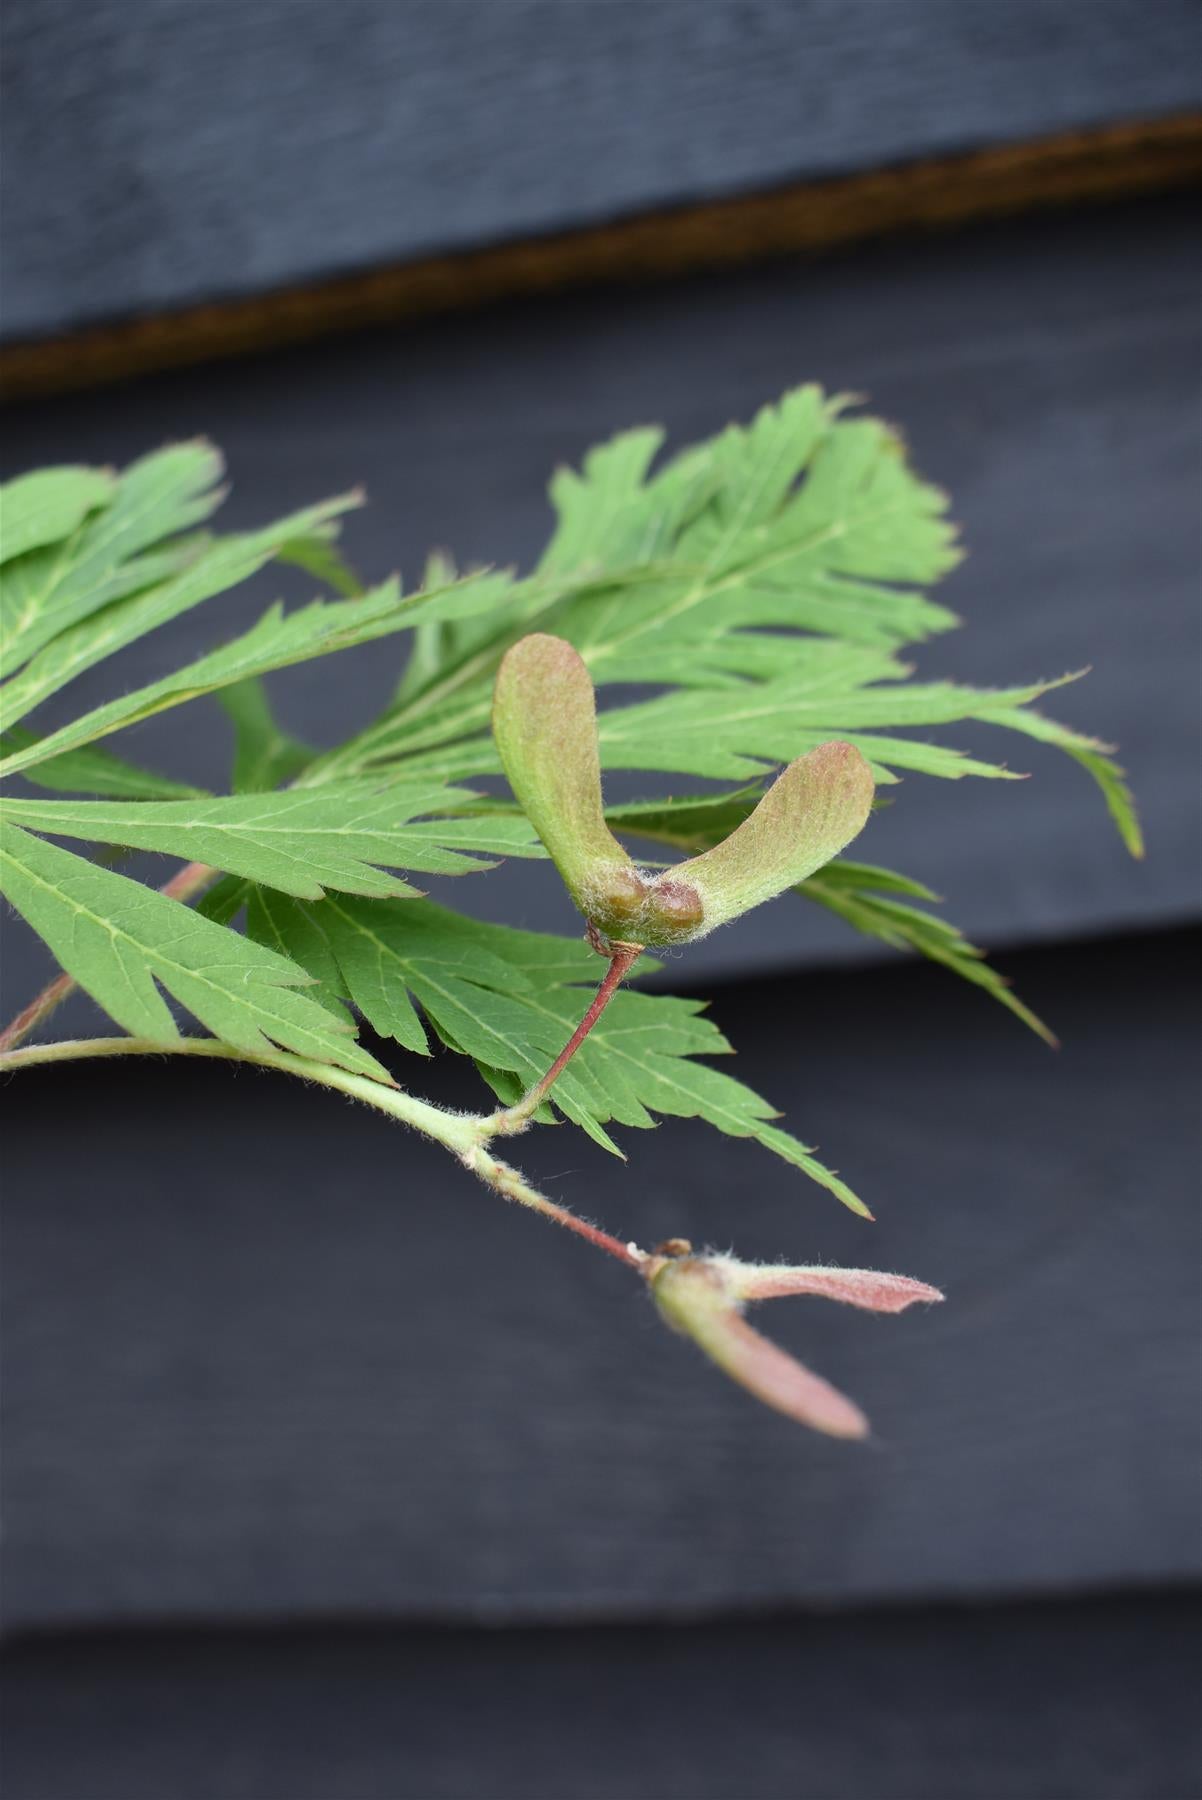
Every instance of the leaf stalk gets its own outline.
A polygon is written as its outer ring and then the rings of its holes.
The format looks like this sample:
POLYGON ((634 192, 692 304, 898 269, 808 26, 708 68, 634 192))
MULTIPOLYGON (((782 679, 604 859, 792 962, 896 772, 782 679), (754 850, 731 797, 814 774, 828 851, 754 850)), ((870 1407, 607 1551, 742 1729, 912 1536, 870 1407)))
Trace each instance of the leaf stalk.
POLYGON ((602 1016, 616 992, 643 950, 644 945, 620 943, 608 947, 609 967, 588 1008, 569 1040, 544 1076, 514 1105, 493 1114, 484 1122, 490 1129, 490 1135, 511 1135, 524 1130, 560 1075, 568 1065, 602 1016))

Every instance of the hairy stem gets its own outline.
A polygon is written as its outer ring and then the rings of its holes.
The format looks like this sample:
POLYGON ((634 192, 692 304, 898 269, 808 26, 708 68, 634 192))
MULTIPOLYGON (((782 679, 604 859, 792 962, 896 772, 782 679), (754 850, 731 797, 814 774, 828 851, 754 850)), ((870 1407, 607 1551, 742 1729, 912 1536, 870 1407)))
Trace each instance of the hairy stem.
POLYGON ((284 1072, 338 1091, 372 1106, 442 1144, 469 1170, 495 1191, 564 1227, 628 1266, 644 1270, 649 1256, 635 1244, 622 1242, 539 1193, 514 1167, 492 1156, 485 1147, 492 1130, 492 1121, 473 1115, 453 1114, 386 1084, 282 1051, 249 1052, 208 1038, 182 1038, 171 1043, 123 1036, 65 1041, 0 1052, 0 1073, 33 1066, 111 1056, 179 1055, 250 1064, 284 1072))
MULTIPOLYGON (((23 1008, 0 1034, 0 1054, 7 1053, 16 1047, 74 991, 77 984, 65 971, 53 979, 23 1008)), ((187 902, 216 878, 218 871, 202 863, 193 862, 183 867, 159 890, 168 897, 187 902)))
POLYGON ((648 1254, 633 1243, 624 1243, 538 1192, 511 1166, 496 1158, 480 1146, 464 1159, 465 1165, 506 1198, 514 1200, 569 1230, 629 1266, 642 1270, 650 1260, 648 1254))
POLYGON ((616 944, 611 951, 609 968, 580 1023, 545 1075, 513 1106, 495 1113, 486 1121, 491 1133, 502 1135, 515 1133, 523 1129, 603 1014, 623 980, 642 952, 643 946, 636 944, 616 944))

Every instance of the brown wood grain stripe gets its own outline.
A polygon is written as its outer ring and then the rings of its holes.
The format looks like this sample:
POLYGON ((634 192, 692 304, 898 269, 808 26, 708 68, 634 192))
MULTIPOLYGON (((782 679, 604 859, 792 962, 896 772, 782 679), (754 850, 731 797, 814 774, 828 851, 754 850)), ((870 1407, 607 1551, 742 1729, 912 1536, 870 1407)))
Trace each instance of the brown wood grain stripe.
POLYGON ((1096 130, 653 213, 563 234, 406 263, 303 286, 92 328, 60 338, 11 344, 0 351, 0 389, 7 400, 89 386, 153 371, 295 344, 336 332, 344 333, 577 286, 654 280, 792 253, 819 252, 885 233, 944 228, 1004 214, 1163 190, 1202 182, 1202 116, 1191 115, 1096 130))

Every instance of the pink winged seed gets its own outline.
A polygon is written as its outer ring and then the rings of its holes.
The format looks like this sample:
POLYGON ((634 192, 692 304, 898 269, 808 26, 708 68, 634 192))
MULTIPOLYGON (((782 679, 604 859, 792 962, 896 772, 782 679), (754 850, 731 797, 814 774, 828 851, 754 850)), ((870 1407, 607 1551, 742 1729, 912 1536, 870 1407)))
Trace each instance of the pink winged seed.
POLYGON ((899 1313, 916 1302, 938 1303, 945 1297, 939 1289, 915 1279, 878 1271, 816 1266, 757 1266, 724 1259, 714 1259, 722 1270, 730 1291, 741 1301, 756 1301, 801 1294, 815 1295, 876 1312, 899 1313))
POLYGON ((938 1289, 911 1278, 874 1271, 819 1267, 755 1265, 718 1255, 671 1254, 656 1258, 649 1285, 664 1317, 673 1328, 689 1335, 718 1366, 768 1406, 813 1429, 846 1439, 864 1438, 869 1432, 868 1420, 856 1404, 749 1325, 740 1310, 747 1302, 796 1294, 815 1294, 878 1312, 898 1313, 917 1301, 935 1302, 944 1298, 938 1289))
POLYGON ((852 1439, 865 1437, 869 1431, 869 1420, 856 1404, 753 1328, 741 1315, 733 1310, 724 1316, 720 1326, 712 1327, 709 1347, 713 1356, 728 1373, 764 1403, 804 1425, 830 1435, 852 1439))

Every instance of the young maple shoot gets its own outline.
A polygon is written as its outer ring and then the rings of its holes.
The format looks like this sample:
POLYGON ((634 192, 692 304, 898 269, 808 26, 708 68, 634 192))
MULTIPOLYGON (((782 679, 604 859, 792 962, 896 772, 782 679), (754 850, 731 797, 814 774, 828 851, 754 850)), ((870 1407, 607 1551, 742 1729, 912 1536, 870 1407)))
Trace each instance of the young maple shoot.
POLYGON ((650 1251, 616 1237, 547 1197, 493 1151, 497 1141, 562 1118, 621 1156, 610 1127, 643 1129, 672 1114, 759 1142, 867 1219, 855 1191, 778 1123, 774 1105, 711 1064, 730 1049, 700 1002, 630 987, 657 948, 685 945, 788 891, 881 942, 921 954, 980 986, 1040 1035, 1055 1041, 972 944, 930 909, 937 898, 917 879, 842 855, 868 824, 875 791, 908 775, 1005 781, 1014 771, 932 740, 932 727, 971 720, 1062 749, 1093 778, 1129 851, 1143 854, 1134 803, 1107 747, 1033 710, 1057 680, 995 690, 917 679, 898 653, 958 623, 927 591, 959 558, 943 495, 914 473, 895 434, 810 385, 702 444, 660 461, 661 432, 623 432, 551 483, 556 530, 533 572, 457 571, 440 556, 410 594, 394 579, 365 591, 337 553, 338 522, 358 493, 305 509, 256 532, 218 535, 207 527, 223 496, 221 456, 204 442, 173 445, 118 472, 72 465, 36 471, 0 486, 0 889, 62 966, 0 1034, 0 1066, 8 1070, 104 1056, 173 1055, 253 1063, 354 1097, 436 1140, 496 1192, 554 1220, 638 1273, 664 1319, 767 1405, 831 1436, 864 1436, 863 1412, 747 1324, 749 1303, 807 1293, 886 1313, 943 1297, 923 1281, 860 1269, 748 1264, 674 1239, 650 1251), (45 728, 37 713, 79 676, 273 563, 293 564, 327 592, 291 612, 278 603, 245 630, 170 674, 45 728), (393 636, 406 646, 393 699, 342 745, 314 749, 278 726, 263 677, 292 665, 393 636), (476 876, 508 857, 550 858, 586 924, 582 937, 564 937, 487 924, 425 896, 413 875, 476 876), (211 696, 223 705, 235 737, 230 793, 218 796, 150 771, 104 743, 153 714, 211 696), (429 1055, 431 1036, 476 1067, 498 1104, 464 1115, 430 1105, 399 1081, 404 1058, 429 1055), (121 1035, 29 1043, 76 986, 112 1018, 121 1035), (136 849, 170 855, 181 865, 161 890, 132 879, 119 862, 136 849), (601 778, 615 769, 677 791, 607 808, 601 778), (641 686, 649 695, 596 709, 595 688, 641 686), (105 846, 94 861, 69 844, 105 846))

